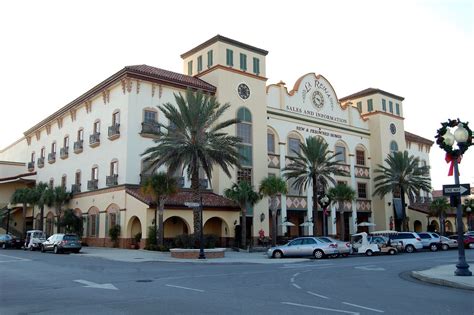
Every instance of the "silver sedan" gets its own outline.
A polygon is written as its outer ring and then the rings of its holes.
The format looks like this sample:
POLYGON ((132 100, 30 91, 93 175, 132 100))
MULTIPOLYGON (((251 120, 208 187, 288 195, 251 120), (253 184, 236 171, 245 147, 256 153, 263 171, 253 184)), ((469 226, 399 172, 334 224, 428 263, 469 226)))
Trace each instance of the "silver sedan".
POLYGON ((268 258, 296 257, 305 257, 312 256, 317 259, 320 259, 326 256, 339 254, 338 248, 336 243, 328 243, 321 240, 315 237, 301 237, 293 240, 284 245, 279 246, 270 248, 267 252, 268 258))
POLYGON ((331 237, 323 236, 317 238, 327 243, 336 243, 338 246, 339 255, 346 256, 347 256, 353 253, 352 245, 348 242, 341 241, 333 238, 331 237))
POLYGON ((447 250, 451 248, 456 248, 458 247, 458 243, 457 240, 448 238, 444 236, 442 236, 440 237, 441 241, 441 249, 443 250, 447 250))

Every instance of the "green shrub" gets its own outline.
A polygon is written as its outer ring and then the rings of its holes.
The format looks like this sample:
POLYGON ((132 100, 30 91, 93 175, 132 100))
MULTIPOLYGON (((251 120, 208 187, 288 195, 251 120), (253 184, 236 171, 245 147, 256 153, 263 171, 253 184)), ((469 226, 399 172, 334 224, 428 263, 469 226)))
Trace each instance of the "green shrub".
MULTIPOLYGON (((190 249, 199 248, 199 239, 200 238, 196 239, 193 234, 183 234, 175 237, 174 242, 174 246, 178 248, 190 249)), ((218 236, 211 234, 205 234, 203 236, 204 248, 215 248, 216 244, 218 240, 218 236)))
POLYGON ((118 247, 118 242, 120 234, 120 229, 121 231, 120 225, 113 225, 109 230, 109 236, 114 244, 113 245, 114 247, 118 247))
POLYGON ((140 232, 136 234, 135 233, 134 240, 135 244, 139 244, 141 240, 142 236, 142 233, 140 232))
POLYGON ((150 226, 148 229, 148 236, 146 240, 146 242, 145 249, 152 250, 157 250, 155 249, 149 249, 152 248, 157 248, 157 240, 156 235, 157 237, 157 232, 155 226, 150 226))

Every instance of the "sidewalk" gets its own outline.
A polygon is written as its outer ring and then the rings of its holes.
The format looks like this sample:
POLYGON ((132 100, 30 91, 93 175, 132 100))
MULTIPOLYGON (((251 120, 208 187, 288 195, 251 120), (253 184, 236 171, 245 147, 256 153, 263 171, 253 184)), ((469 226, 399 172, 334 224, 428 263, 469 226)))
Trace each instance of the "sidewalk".
POLYGON ((79 255, 93 257, 98 257, 111 260, 126 262, 148 262, 152 261, 163 262, 185 262, 209 264, 216 263, 229 263, 234 264, 239 263, 262 264, 285 264, 301 262, 307 262, 314 261, 307 258, 296 258, 274 259, 269 259, 266 254, 266 252, 247 252, 225 251, 225 258, 217 258, 201 260, 197 259, 186 259, 172 258, 170 252, 162 252, 154 251, 111 248, 95 247, 83 247, 79 255))
MULTIPOLYGON (((412 277, 422 281, 440 285, 469 290, 474 290, 474 276, 455 276, 454 272, 456 269, 455 263, 450 265, 444 265, 421 271, 412 271, 411 273, 412 277)), ((471 271, 473 270, 474 262, 468 262, 471 271)))

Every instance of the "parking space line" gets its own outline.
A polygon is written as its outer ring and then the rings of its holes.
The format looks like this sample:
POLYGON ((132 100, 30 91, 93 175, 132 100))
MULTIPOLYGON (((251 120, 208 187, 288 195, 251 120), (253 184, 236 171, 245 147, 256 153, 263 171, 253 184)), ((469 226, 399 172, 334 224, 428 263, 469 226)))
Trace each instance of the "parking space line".
POLYGON ((308 294, 319 297, 325 299, 329 299, 329 297, 314 293, 315 292, 307 291, 308 294))
POLYGON ((286 302, 281 302, 282 304, 300 307, 315 309, 327 311, 332 312, 342 313, 355 315, 359 315, 361 313, 348 311, 335 309, 321 307, 309 305, 300 304, 296 303, 286 302))
POLYGON ((8 262, 12 262, 27 261, 31 261, 31 259, 20 258, 18 257, 12 256, 1 254, 0 255, 0 256, 7 257, 8 260, 0 260, 0 263, 8 262), (12 261, 11 257, 12 258, 14 259, 12 261), (10 259, 8 259, 9 257, 10 259))
POLYGON ((345 302, 342 302, 343 304, 351 306, 360 308, 376 312, 383 313, 385 312, 382 310, 375 309, 354 304, 345 302))
POLYGON ((200 292, 206 292, 203 290, 197 289, 186 287, 178 286, 174 285, 166 284, 166 286, 171 287, 183 289, 188 290, 200 292))
POLYGON ((302 288, 298 285, 294 283, 291 284, 298 289, 300 289, 302 288))

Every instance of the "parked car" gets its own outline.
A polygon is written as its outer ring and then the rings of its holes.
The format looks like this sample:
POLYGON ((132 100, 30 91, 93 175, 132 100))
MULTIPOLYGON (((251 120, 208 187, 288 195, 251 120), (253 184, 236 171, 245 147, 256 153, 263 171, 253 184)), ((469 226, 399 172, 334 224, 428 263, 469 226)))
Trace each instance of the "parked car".
POLYGON ((273 247, 268 250, 267 254, 269 258, 296 257, 312 256, 317 259, 320 259, 326 256, 332 255, 339 254, 338 247, 337 243, 328 243, 321 240, 315 237, 301 237, 293 240, 284 245, 273 247))
MULTIPOLYGON (((472 249, 474 249, 474 236, 466 235, 466 233, 463 237, 464 246, 467 248, 472 249)), ((450 235, 449 238, 452 239, 457 240, 458 238, 458 236, 456 235, 450 235)))
POLYGON ((421 239, 417 233, 413 232, 399 232, 398 234, 390 235, 390 241, 397 241, 402 242, 403 247, 406 252, 411 253, 412 253, 423 248, 423 243, 422 245, 421 239))
POLYGON ((431 232, 421 232, 417 234, 420 236, 423 246, 423 248, 428 248, 432 251, 437 251, 441 246, 441 240, 439 235, 435 233, 431 232))
POLYGON ((36 249, 40 249, 41 248, 41 244, 46 240, 46 236, 44 232, 40 230, 29 230, 27 232, 24 244, 24 250, 28 249, 32 251, 36 249))
POLYGON ((447 250, 451 248, 456 248, 458 247, 458 243, 456 239, 451 239, 447 237, 443 236, 440 237, 441 241, 441 249, 443 250, 447 250))
POLYGON ((402 247, 401 242, 394 241, 390 241, 390 239, 386 236, 369 236, 368 238, 368 242, 372 244, 377 244, 380 250, 380 253, 388 254, 390 255, 394 255, 403 250, 403 245, 402 247))
POLYGON ((360 232, 362 233, 358 233, 351 235, 351 244, 355 253, 362 254, 364 254, 368 256, 372 256, 375 253, 380 253, 380 249, 378 245, 374 243, 370 243, 368 240, 368 234, 365 232, 360 232))
POLYGON ((41 252, 49 251, 53 251, 56 255, 62 252, 70 252, 79 253, 82 247, 79 238, 76 234, 54 234, 41 244, 41 252))
POLYGON ((23 247, 23 243, 21 240, 10 234, 0 234, 0 247, 3 249, 10 248, 14 248, 21 249, 22 245, 23 247))
POLYGON ((331 237, 324 236, 322 237, 316 237, 326 243, 335 243, 339 246, 337 246, 339 254, 337 255, 347 256, 353 253, 353 251, 352 246, 350 242, 346 242, 335 239, 331 237))

